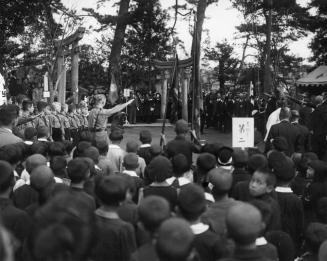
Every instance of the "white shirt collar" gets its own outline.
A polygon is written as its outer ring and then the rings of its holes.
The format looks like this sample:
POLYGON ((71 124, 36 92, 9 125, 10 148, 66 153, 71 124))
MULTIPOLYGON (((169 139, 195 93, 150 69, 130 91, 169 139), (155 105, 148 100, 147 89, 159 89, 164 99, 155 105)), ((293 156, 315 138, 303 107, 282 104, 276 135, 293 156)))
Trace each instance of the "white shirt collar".
POLYGON ((203 233, 209 229, 209 225, 202 223, 197 223, 199 224, 195 224, 190 226, 192 231, 194 235, 197 235, 203 233))
POLYGON ((268 244, 267 240, 263 237, 259 237, 261 238, 257 238, 256 241, 256 246, 262 246, 268 244))
POLYGON ((119 146, 115 144, 109 144, 109 148, 114 149, 112 148, 117 149, 121 149, 120 146, 119 146))
POLYGON ((45 138, 38 138, 38 141, 43 141, 47 142, 48 140, 45 138))
POLYGON ((24 144, 28 145, 32 145, 34 143, 31 141, 24 141, 24 144))
MULTIPOLYGON (((187 178, 183 177, 179 177, 178 180, 180 186, 183 186, 190 183, 190 182, 187 178)), ((175 181, 176 177, 173 177, 166 179, 166 182, 170 185, 175 181)))
POLYGON ((113 212, 108 212, 103 210, 103 209, 100 208, 96 210, 95 213, 97 215, 104 218, 109 219, 119 219, 119 217, 117 213, 113 212))
POLYGON ((276 192, 283 193, 293 193, 292 189, 289 187, 278 187, 278 185, 275 189, 276 192))
POLYGON ((146 148, 151 147, 151 144, 144 144, 140 145, 140 148, 146 148))
POLYGON ((205 192, 205 198, 206 200, 211 202, 214 203, 215 201, 213 196, 211 196, 213 195, 207 192, 205 192))
POLYGON ((128 170, 124 170, 123 173, 128 175, 132 177, 138 177, 138 176, 135 171, 128 170))

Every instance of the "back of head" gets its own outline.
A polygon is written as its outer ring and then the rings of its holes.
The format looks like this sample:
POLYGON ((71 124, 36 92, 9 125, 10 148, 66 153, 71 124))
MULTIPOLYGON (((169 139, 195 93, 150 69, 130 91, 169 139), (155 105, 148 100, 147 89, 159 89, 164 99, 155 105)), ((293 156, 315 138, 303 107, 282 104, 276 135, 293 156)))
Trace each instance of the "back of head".
POLYGON ((298 110, 291 110, 291 121, 295 121, 300 119, 300 114, 298 110))
POLYGON ((8 162, 0 160, 0 174, 1 172, 0 179, 0 193, 2 193, 6 191, 11 187, 14 186, 14 175, 12 166, 8 163, 8 162))
POLYGON ((237 245, 243 246, 253 244, 260 233, 262 229, 262 219, 260 211, 255 207, 250 204, 246 203, 240 203, 234 206, 233 206, 228 210, 226 218, 226 223, 229 236, 234 240, 237 245))
POLYGON ((216 167, 217 161, 216 163, 216 159, 214 155, 210 153, 202 153, 198 156, 196 164, 199 171, 203 173, 207 173, 211 170, 216 167))
POLYGON ((39 154, 35 154, 33 155, 32 155, 26 159, 26 169, 28 173, 30 173, 36 168, 40 166, 46 166, 47 164, 47 160, 43 155, 39 154))
POLYGON ((124 178, 118 175, 111 175, 109 176, 102 177, 96 182, 95 189, 95 193, 98 199, 100 200, 101 204, 109 206, 119 206, 119 204, 125 200, 128 186, 127 187, 126 181, 124 178))
POLYGON ((22 110, 25 111, 29 110, 29 108, 33 105, 32 101, 28 100, 24 100, 22 104, 22 110))
POLYGON ((49 149, 49 145, 47 143, 43 142, 35 141, 37 142, 35 142, 31 145, 30 150, 31 155, 36 154, 40 154, 44 156, 45 157, 49 156, 48 155, 49 149))
POLYGON ((122 140, 123 138, 123 134, 121 130, 120 129, 116 129, 112 131, 109 135, 109 139, 114 142, 118 142, 122 140))
POLYGON ((49 167, 45 166, 40 166, 36 168, 31 172, 30 179, 31 186, 37 190, 41 190, 50 187, 48 186, 54 183, 54 175, 52 171, 49 167))
POLYGON ((289 108, 287 107, 282 107, 280 111, 279 118, 281 121, 284 120, 289 120, 291 116, 291 112, 289 108))
POLYGON ((167 158, 163 156, 160 155, 154 158, 153 158, 149 165, 147 167, 148 175, 152 182, 153 181, 158 182, 162 182, 166 180, 168 178, 172 176, 172 166, 171 161, 167 158))
POLYGON ((39 126, 37 129, 37 138, 48 138, 50 131, 49 133, 49 128, 46 126, 39 126))
POLYGON ((23 155, 23 153, 19 146, 16 145, 18 144, 9 144, 11 145, 6 145, 0 148, 0 160, 6 161, 11 164, 13 165, 16 164, 22 160, 24 160, 23 155))
POLYGON ((50 159, 50 167, 53 171, 56 176, 60 176, 56 174, 59 174, 62 176, 64 174, 66 174, 67 161, 65 157, 61 156, 55 156, 50 159))
POLYGON ((44 111, 44 110, 48 105, 48 103, 44 101, 38 101, 37 104, 37 108, 38 112, 40 112, 44 111))
POLYGON ((30 141, 34 140, 36 138, 37 134, 37 130, 33 127, 29 127, 25 129, 24 132, 24 139, 30 141))
POLYGON ((313 222, 308 225, 305 235, 305 239, 306 245, 312 253, 317 254, 318 254, 319 248, 322 243, 326 240, 327 240, 327 225, 322 223, 313 222))
POLYGON ((66 148, 63 142, 59 142, 58 141, 50 143, 49 148, 49 153, 50 157, 57 156, 64 156, 66 153, 66 148))
POLYGON ((143 199, 140 203, 138 207, 138 214, 139 218, 146 230, 147 230, 151 233, 154 233, 158 229, 162 222, 169 218, 170 216, 170 208, 169 204, 167 200, 161 197, 152 195, 154 196, 149 196, 143 199))
POLYGON ((139 147, 139 143, 135 140, 129 140, 126 144, 126 152, 129 153, 136 153, 139 147))
POLYGON ((86 180, 88 177, 90 173, 90 167, 88 163, 85 159, 81 158, 75 158, 68 163, 67 170, 68 177, 69 177, 72 183, 79 183, 86 180))
POLYGON ((233 179, 232 172, 229 170, 222 168, 215 168, 208 172, 209 180, 209 182, 213 185, 212 194, 216 197, 222 196, 227 194, 230 190, 232 186, 233 179))
POLYGON ((88 148, 84 151, 84 157, 85 157, 89 158, 93 160, 94 164, 98 164, 100 155, 98 149, 95 147, 92 146, 88 148))
POLYGON ((14 105, 8 104, 10 105, 2 105, 0 108, 0 126, 8 126, 12 125, 14 120, 18 117, 18 107, 14 105))
POLYGON ((180 177, 181 176, 186 172, 190 170, 191 166, 186 157, 184 154, 176 154, 172 159, 173 172, 176 177, 180 177))
POLYGON ((232 161, 233 149, 229 147, 223 146, 218 152, 218 164, 222 166, 226 166, 231 165, 232 161))
POLYGON ((323 97, 320 95, 316 96, 314 99, 314 103, 316 106, 319 105, 323 102, 323 97))
POLYGON ((176 134, 185 134, 187 133, 189 129, 188 127, 188 123, 184 120, 180 119, 182 120, 179 120, 176 122, 175 129, 176 134))
POLYGON ((96 140, 96 146, 100 154, 101 155, 102 155, 106 156, 108 152, 109 148, 108 145, 109 147, 108 141, 106 139, 102 139, 100 140, 96 140))
POLYGON ((139 137, 139 138, 143 145, 144 144, 150 144, 152 141, 152 136, 150 131, 146 130, 141 130, 139 137))
POLYGON ((288 182, 292 180, 294 178, 295 174, 295 170, 293 161, 289 158, 286 157, 283 153, 275 151, 273 151, 269 154, 268 158, 269 166, 272 170, 276 177, 279 182, 288 182))
POLYGON ((254 155, 250 156, 248 163, 248 170, 252 175, 257 169, 261 168, 264 168, 268 166, 268 161, 266 157, 264 155, 260 154, 252 154, 254 155))
POLYGON ((221 148, 225 146, 221 143, 209 143, 204 145, 202 151, 208 153, 210 153, 216 157, 216 161, 218 158, 218 153, 221 148))
POLYGON ((280 137, 275 137, 272 142, 273 147, 278 151, 283 152, 284 152, 288 151, 289 147, 287 140, 286 141, 285 137, 279 136, 280 137))
POLYGON ((193 233, 188 223, 182 219, 176 218, 172 218, 163 222, 159 229, 158 236, 156 244, 156 248, 158 256, 160 261, 186 261, 192 250, 192 245, 194 237, 193 233))
POLYGON ((138 160, 139 160, 138 156, 134 153, 128 153, 124 156, 123 161, 123 166, 124 166, 126 170, 134 170, 138 168, 139 164, 138 160))
POLYGON ((79 142, 76 148, 76 156, 79 157, 84 157, 84 154, 85 150, 92 146, 93 145, 89 142, 85 141, 80 141, 82 142, 79 142))
POLYGON ((233 163, 234 167, 244 167, 246 166, 248 162, 249 156, 247 151, 242 149, 234 149, 232 156, 233 163))
POLYGON ((319 261, 323 261, 327 260, 327 240, 325 240, 321 245, 319 249, 319 255, 318 253, 319 259, 319 261))
POLYGON ((203 188, 195 184, 191 183, 181 187, 180 192, 177 199, 178 207, 183 217, 189 221, 194 221, 199 218, 201 214, 205 211, 206 207, 205 193, 204 192, 203 188))

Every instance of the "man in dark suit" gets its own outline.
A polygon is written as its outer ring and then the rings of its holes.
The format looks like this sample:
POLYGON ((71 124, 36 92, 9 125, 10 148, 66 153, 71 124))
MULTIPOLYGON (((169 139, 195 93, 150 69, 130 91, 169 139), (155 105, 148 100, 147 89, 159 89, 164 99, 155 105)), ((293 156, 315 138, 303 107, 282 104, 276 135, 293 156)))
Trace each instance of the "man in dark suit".
POLYGON ((306 126, 299 123, 300 115, 298 111, 296 110, 292 110, 291 113, 291 121, 292 125, 296 127, 299 131, 301 136, 300 141, 300 152, 302 153, 311 151, 311 139, 309 130, 306 126))
POLYGON ((319 95, 315 97, 315 101, 316 107, 312 113, 311 114, 310 130, 312 134, 312 150, 317 154, 320 159, 322 159, 325 157, 327 146, 326 136, 327 134, 327 104, 326 95, 323 97, 319 95))
POLYGON ((23 140, 17 136, 16 137, 13 133, 13 128, 15 125, 16 120, 18 116, 17 106, 10 104, 9 105, 5 105, 0 108, 0 147, 11 144, 22 142, 23 140))
POLYGON ((275 124, 270 128, 270 129, 266 143, 266 151, 268 151, 272 148, 271 145, 272 140, 277 137, 284 137, 286 140, 288 144, 288 149, 286 152, 287 155, 290 156, 295 152, 300 151, 300 147, 301 139, 300 131, 294 126, 290 123, 290 119, 291 115, 290 109, 286 107, 282 108, 281 107, 280 116, 279 114, 280 122, 281 123, 275 124))

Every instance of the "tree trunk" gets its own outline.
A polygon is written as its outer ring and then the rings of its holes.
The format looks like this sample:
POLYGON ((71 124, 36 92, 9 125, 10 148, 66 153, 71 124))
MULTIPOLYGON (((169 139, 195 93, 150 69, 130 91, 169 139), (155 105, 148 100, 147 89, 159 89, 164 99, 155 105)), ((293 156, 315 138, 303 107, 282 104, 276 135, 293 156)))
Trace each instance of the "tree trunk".
POLYGON ((199 0, 197 7, 197 17, 195 31, 193 35, 193 39, 192 48, 194 57, 193 80, 193 117, 192 124, 197 136, 200 137, 200 128, 201 124, 200 113, 200 109, 203 109, 202 88, 200 84, 200 61, 201 41, 203 26, 207 4, 207 0, 199 0))
POLYGON ((273 88, 272 84, 271 65, 271 43, 272 23, 272 9, 270 6, 268 16, 266 16, 267 31, 266 42, 266 57, 264 71, 264 92, 270 93, 271 92, 273 88))
POLYGON ((119 92, 121 85, 120 87, 121 81, 121 70, 120 66, 121 56, 121 52, 124 40, 126 28, 128 23, 127 17, 126 16, 128 13, 129 8, 130 0, 121 0, 119 10, 117 22, 114 37, 110 55, 109 60, 110 63, 109 68, 109 81, 110 83, 111 79, 112 72, 114 75, 116 80, 118 91, 119 92))
POLYGON ((247 50, 249 40, 250 38, 250 34, 248 34, 246 40, 246 41, 243 48, 242 57, 238 73, 237 75, 236 84, 238 84, 240 79, 244 64, 245 58, 246 48, 247 50))

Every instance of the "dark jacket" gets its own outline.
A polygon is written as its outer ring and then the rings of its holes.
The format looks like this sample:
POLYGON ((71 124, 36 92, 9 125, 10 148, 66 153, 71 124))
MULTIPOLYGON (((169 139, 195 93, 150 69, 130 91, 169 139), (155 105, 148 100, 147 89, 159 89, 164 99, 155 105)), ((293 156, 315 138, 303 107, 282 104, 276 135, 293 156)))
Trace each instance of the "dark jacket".
POLYGON ((266 151, 268 151, 272 148, 271 145, 271 140, 277 137, 284 137, 286 140, 288 144, 288 149, 285 153, 289 156, 296 152, 300 151, 301 137, 300 131, 289 122, 287 121, 281 121, 281 122, 272 126, 269 132, 266 144, 266 151))

